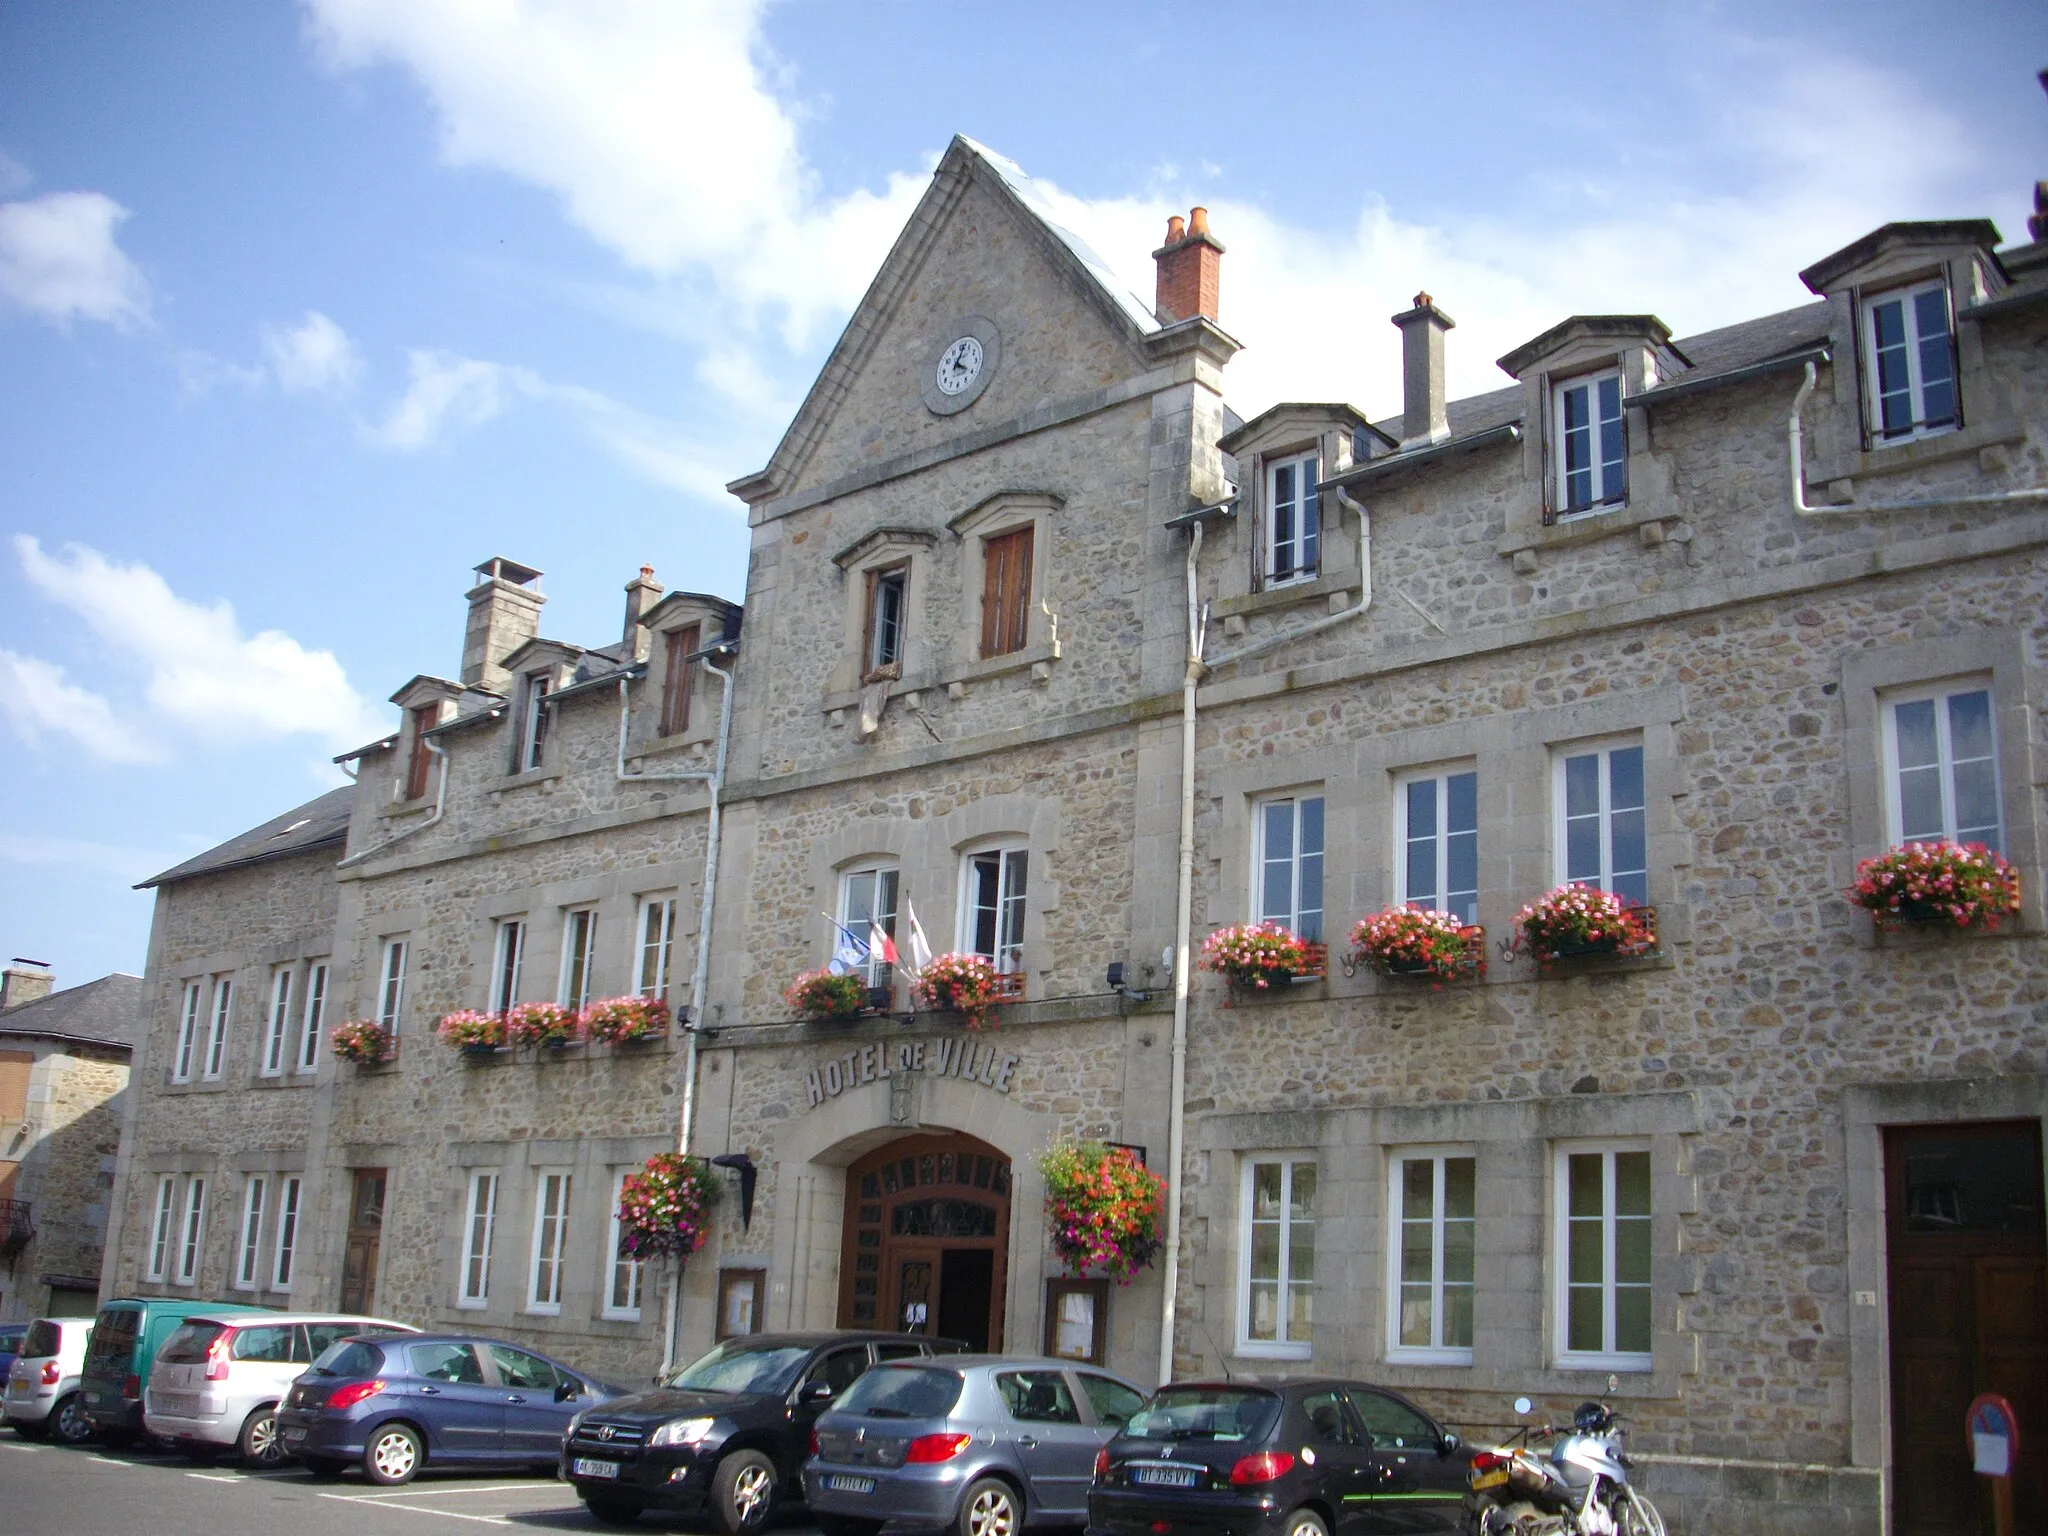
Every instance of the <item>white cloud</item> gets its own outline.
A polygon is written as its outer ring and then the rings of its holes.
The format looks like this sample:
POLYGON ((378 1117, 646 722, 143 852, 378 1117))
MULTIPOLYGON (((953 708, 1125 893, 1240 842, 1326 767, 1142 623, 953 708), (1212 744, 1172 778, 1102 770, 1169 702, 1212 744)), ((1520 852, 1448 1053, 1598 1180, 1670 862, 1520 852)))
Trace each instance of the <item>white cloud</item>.
POLYGON ((65 326, 76 316, 125 328, 148 320, 149 296, 146 281, 115 241, 115 229, 130 214, 106 195, 94 192, 52 192, 30 200, 0 204, 0 298, 27 312, 65 326))
POLYGON ((544 389, 536 375, 518 368, 431 350, 413 350, 409 355, 410 382, 407 392, 383 423, 367 434, 379 446, 408 453, 436 445, 450 428, 463 429, 478 427, 500 415, 515 395, 539 395, 544 389))
POLYGON ((335 321, 317 310, 309 310, 301 324, 290 328, 268 325, 262 329, 262 345, 281 388, 288 392, 343 392, 353 387, 362 370, 362 358, 350 337, 335 321))
POLYGON ((70 739, 97 760, 114 763, 142 763, 162 760, 159 748, 141 738, 130 724, 117 719, 107 698, 67 682, 62 667, 0 647, 0 709, 18 736, 31 747, 41 746, 46 736, 70 739))
MULTIPOLYGON (((34 537, 20 535, 13 542, 24 574, 41 595, 78 615, 105 645, 109 668, 134 667, 144 672, 143 698, 157 726, 195 734, 216 742, 241 742, 305 734, 338 747, 357 745, 384 730, 384 717, 355 691, 332 652, 309 650, 279 629, 245 635, 225 599, 206 606, 177 596, 159 574, 141 564, 120 564, 87 547, 70 543, 56 556, 47 555, 34 537)), ((56 669, 32 660, 46 686, 56 669)))

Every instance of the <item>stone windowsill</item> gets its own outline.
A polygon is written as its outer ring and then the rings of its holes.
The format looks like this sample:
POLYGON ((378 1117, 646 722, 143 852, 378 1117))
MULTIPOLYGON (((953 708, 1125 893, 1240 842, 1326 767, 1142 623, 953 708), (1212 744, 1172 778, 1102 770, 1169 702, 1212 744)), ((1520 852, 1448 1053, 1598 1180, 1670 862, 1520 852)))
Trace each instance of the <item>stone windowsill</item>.
POLYGON ((552 782, 562 777, 562 770, 558 767, 545 766, 512 774, 503 777, 488 787, 487 792, 494 797, 518 790, 552 782))
POLYGON ((1676 508, 1665 497, 1647 497, 1641 501, 1550 523, 1512 527, 1496 541, 1496 555, 1510 559, 1527 552, 1540 552, 1590 543, 1628 532, 1679 520, 1676 508))
POLYGON ((695 746, 711 747, 716 743, 716 725, 707 726, 694 724, 679 733, 649 738, 628 745, 628 763, 667 757, 695 746))
POLYGON ((1332 594, 1346 594, 1358 590, 1360 584, 1356 568, 1325 572, 1312 579, 1214 600, 1211 607, 1212 616, 1218 620, 1250 617, 1317 600, 1327 600, 1332 594))
POLYGON ((195 1080, 181 1082, 164 1081, 160 1085, 160 1091, 165 1094, 179 1096, 224 1092, 229 1091, 232 1085, 223 1079, 195 1080))
POLYGON ((315 1085, 316 1073, 287 1072, 275 1075, 258 1075, 251 1078, 245 1086, 258 1090, 309 1089, 315 1085))
POLYGON ((2007 446, 2024 441, 2025 429, 2019 422, 2007 418, 1967 423, 1961 430, 1907 442, 1808 460, 1804 470, 1811 498, 1816 488, 1826 488, 1839 481, 1909 472, 1976 454, 1987 448, 2007 446))
MULTIPOLYGON (((948 688, 955 684, 970 685, 1052 663, 1060 658, 1063 647, 1055 642, 1039 641, 1018 651, 991 658, 956 664, 949 668, 933 669, 890 680, 888 698, 948 688)), ((858 708, 861 689, 827 692, 818 706, 822 713, 858 708)))
POLYGON ((388 821, 431 813, 435 803, 435 797, 431 790, 426 794, 416 799, 389 800, 379 806, 377 813, 380 818, 388 821))

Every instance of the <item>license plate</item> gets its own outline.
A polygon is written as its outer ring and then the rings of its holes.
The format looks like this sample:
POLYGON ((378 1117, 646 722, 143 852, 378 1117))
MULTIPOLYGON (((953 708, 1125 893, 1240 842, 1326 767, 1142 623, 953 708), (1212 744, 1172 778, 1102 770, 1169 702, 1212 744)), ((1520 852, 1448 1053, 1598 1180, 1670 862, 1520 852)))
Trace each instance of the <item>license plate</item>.
POLYGON ((1136 1484, 1182 1488, 1196 1487, 1199 1474, 1192 1468, 1153 1466, 1138 1466, 1131 1469, 1131 1481, 1136 1484))
POLYGON ((831 1491, 861 1494, 868 1494, 874 1491, 876 1485, 874 1477, 842 1474, 827 1474, 823 1480, 826 1488, 831 1491))
POLYGON ((1504 1485, 1508 1480, 1508 1474, 1505 1467, 1489 1471, 1473 1474, 1470 1480, 1470 1487, 1476 1491, 1504 1485))
POLYGON ((585 1458, 577 1458, 572 1461, 571 1470, 573 1475, 606 1479, 617 1479, 620 1474, 620 1464, 610 1461, 585 1458))
POLYGON ((307 1429, 302 1427, 292 1427, 284 1429, 282 1437, 285 1443, 295 1445, 302 1443, 306 1440, 308 1433, 307 1429))
POLYGON ((22 1382, 10 1382, 6 1390, 6 1396, 10 1398, 25 1398, 30 1396, 31 1390, 29 1384, 22 1382))
POLYGON ((158 1413, 185 1416, 195 1412, 197 1405, 196 1395, 188 1393, 162 1392, 153 1394, 155 1408, 158 1413))

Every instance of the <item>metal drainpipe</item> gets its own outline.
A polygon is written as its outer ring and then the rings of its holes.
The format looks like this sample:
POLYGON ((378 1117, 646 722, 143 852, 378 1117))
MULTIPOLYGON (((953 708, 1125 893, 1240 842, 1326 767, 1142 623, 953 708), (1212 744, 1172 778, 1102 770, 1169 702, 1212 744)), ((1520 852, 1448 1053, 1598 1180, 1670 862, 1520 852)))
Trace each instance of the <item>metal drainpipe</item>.
POLYGON ((397 832, 380 844, 339 861, 336 868, 345 868, 384 852, 401 840, 436 825, 443 818, 449 766, 445 751, 430 738, 423 736, 419 738, 421 745, 439 761, 435 805, 431 814, 424 820, 397 832))
POLYGON ((1210 671, 1234 662, 1242 661, 1363 616, 1372 605, 1374 595, 1371 568, 1371 532, 1369 511, 1342 487, 1333 485, 1324 487, 1337 503, 1359 517, 1359 541, 1360 598, 1354 605, 1335 614, 1326 615, 1300 628, 1268 636, 1242 648, 1219 655, 1207 664, 1210 671))

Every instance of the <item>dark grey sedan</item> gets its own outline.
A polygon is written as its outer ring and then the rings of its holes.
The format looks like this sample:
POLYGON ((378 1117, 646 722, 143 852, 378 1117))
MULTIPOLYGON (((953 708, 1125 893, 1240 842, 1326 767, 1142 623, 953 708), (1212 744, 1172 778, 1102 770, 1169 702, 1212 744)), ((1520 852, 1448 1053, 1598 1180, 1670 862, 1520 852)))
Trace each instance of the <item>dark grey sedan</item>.
POLYGON ((1097 1454, 1147 1399, 1140 1387, 1099 1368, 1059 1360, 968 1355, 879 1366, 860 1378, 818 1423, 804 1477, 805 1500, 826 1536, 872 1536, 885 1522, 899 1529, 953 1529, 961 1536, 1014 1536, 1026 1526, 1082 1525, 1097 1454))

